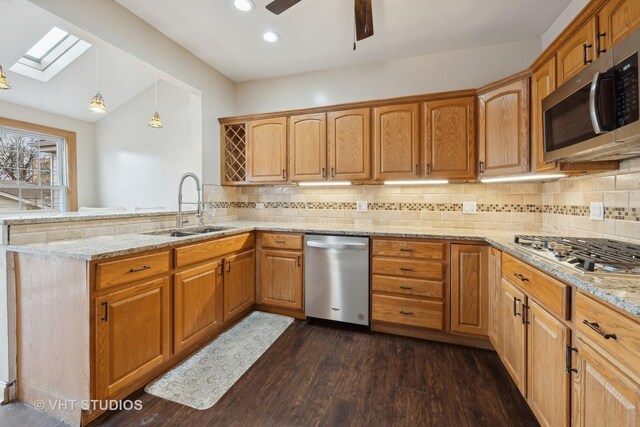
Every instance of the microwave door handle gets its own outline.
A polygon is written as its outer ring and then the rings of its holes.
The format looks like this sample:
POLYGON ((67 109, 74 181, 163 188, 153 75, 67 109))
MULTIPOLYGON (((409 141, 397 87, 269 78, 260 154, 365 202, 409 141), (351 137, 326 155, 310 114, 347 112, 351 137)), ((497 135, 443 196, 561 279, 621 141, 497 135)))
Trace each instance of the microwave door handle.
POLYGON ((602 128, 599 117, 596 105, 596 102, 600 86, 600 83, 602 75, 601 72, 596 72, 593 77, 590 90, 589 101, 589 108, 591 121, 595 134, 602 134, 606 132, 602 128))

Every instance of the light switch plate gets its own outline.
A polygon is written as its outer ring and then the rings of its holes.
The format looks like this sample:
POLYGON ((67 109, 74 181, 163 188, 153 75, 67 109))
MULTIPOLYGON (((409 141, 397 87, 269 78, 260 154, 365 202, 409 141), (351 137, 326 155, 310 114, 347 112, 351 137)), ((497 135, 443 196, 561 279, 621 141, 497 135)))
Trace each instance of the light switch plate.
POLYGON ((591 202, 590 205, 590 219, 593 221, 604 221, 604 206, 603 202, 591 202))
POLYGON ((357 211, 360 212, 367 212, 368 210, 368 202, 366 201, 357 201, 356 203, 357 211))
POLYGON ((264 209, 264 203, 260 202, 256 202, 256 206, 255 204, 256 209, 264 209))
POLYGON ((463 214, 476 214, 477 212, 477 202, 468 201, 464 201, 466 202, 463 202, 463 214))

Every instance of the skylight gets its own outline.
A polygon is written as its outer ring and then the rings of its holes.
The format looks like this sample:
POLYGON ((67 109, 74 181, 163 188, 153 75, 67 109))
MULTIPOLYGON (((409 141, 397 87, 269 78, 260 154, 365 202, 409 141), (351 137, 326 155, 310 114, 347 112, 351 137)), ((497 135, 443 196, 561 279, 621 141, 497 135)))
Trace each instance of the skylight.
POLYGON ((49 80, 85 52, 92 45, 57 27, 53 27, 50 31, 23 55, 9 70, 46 83, 49 80))

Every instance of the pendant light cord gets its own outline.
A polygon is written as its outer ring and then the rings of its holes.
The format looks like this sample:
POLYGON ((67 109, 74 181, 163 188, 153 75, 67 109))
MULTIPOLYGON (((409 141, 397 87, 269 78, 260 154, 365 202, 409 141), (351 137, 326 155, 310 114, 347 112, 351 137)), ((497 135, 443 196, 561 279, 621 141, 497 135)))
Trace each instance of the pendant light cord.
POLYGON ((157 113, 157 79, 156 77, 154 84, 154 108, 157 113))
POLYGON ((99 48, 96 47, 96 89, 98 93, 99 91, 99 48))

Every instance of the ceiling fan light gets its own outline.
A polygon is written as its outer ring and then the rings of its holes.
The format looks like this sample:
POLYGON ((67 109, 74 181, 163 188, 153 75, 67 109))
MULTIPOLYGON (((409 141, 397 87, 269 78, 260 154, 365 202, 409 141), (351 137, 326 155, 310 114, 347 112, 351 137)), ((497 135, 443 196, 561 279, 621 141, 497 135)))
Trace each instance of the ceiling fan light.
POLYGON ((151 118, 148 124, 149 127, 154 128, 163 128, 163 124, 162 123, 158 112, 156 111, 151 118))
POLYGON ((8 83, 8 81, 5 73, 0 64, 0 90, 7 90, 11 89, 11 87, 8 83))
POLYGON ((234 0, 234 6, 239 10, 245 12, 251 11, 254 7, 254 3, 250 0, 234 0))
POLYGON ((98 113, 107 113, 108 111, 104 102, 102 95, 98 92, 97 91, 90 101, 89 110, 98 113))

